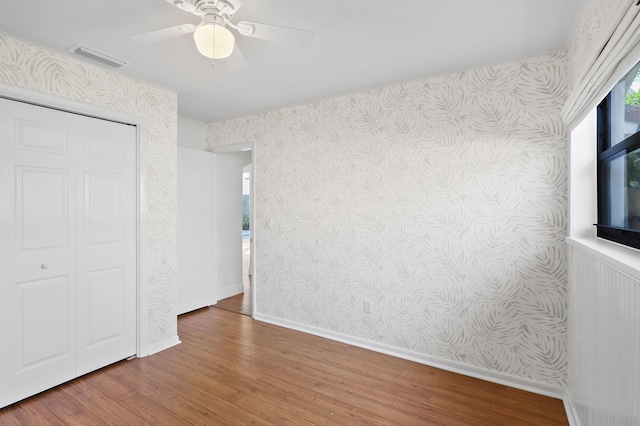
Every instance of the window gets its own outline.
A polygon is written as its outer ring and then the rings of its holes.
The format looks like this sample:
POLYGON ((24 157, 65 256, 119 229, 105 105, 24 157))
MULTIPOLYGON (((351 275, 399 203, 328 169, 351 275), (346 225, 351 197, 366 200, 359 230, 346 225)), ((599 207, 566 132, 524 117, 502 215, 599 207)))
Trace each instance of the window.
POLYGON ((623 79, 618 82, 598 107, 598 236, 613 241, 640 249, 640 62, 623 79))

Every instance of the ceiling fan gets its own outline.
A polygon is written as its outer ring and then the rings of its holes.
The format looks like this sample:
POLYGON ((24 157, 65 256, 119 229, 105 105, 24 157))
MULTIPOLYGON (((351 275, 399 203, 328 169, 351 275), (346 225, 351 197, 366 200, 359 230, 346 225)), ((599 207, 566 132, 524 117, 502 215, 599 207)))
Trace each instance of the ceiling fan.
POLYGON ((165 0, 170 4, 182 10, 198 16, 202 19, 199 24, 184 24, 137 34, 130 36, 131 40, 141 43, 148 44, 183 35, 193 33, 194 41, 199 52, 204 56, 211 59, 222 59, 229 58, 233 63, 231 68, 246 68, 246 63, 236 44, 234 35, 228 28, 235 30, 239 35, 298 46, 305 46, 312 42, 314 35, 311 31, 256 22, 244 21, 234 23, 230 21, 242 5, 243 0, 165 0))

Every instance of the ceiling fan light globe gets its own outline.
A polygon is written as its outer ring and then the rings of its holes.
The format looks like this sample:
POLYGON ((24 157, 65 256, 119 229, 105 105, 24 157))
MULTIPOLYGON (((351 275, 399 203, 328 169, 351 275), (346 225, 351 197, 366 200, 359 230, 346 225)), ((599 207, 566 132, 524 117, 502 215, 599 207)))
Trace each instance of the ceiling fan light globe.
POLYGON ((205 24, 197 29, 194 33, 194 41, 199 52, 204 56, 213 59, 224 59, 232 54, 235 43, 235 39, 232 33, 227 28, 214 24, 205 24))

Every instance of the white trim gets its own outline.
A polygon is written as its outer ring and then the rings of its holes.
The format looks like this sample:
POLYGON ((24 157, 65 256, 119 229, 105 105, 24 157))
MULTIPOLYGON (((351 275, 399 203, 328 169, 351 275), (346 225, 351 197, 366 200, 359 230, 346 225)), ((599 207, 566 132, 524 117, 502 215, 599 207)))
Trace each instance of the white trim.
POLYGON ((146 117, 116 111, 45 93, 35 91, 15 86, 0 83, 0 96, 17 101, 23 102, 77 114, 133 125, 137 127, 137 171, 138 175, 137 202, 137 311, 136 349, 138 356, 143 356, 149 353, 149 345, 147 344, 148 332, 146 325, 148 321, 147 293, 148 289, 148 272, 147 268, 148 250, 146 213, 147 214, 146 196, 147 180, 147 121, 146 117))
POLYGON ((212 148, 207 151, 217 154, 237 152, 246 151, 253 151, 254 147, 252 142, 246 142, 244 143, 239 143, 226 145, 212 148))
POLYGON ((582 426, 578 416, 574 406, 569 397, 565 396, 563 399, 563 402, 568 420, 570 426, 582 426))
POLYGON ((568 226, 568 234, 572 237, 592 237, 596 235, 596 230, 593 224, 597 222, 597 184, 596 180, 597 172, 597 147, 596 110, 594 107, 584 120, 570 132, 568 140, 569 153, 568 182, 569 191, 568 196, 569 205, 568 226))
POLYGON ((256 303, 257 297, 255 289, 256 277, 256 272, 255 229, 257 222, 255 211, 255 187, 256 151, 252 144, 251 157, 250 196, 250 262, 251 278, 250 282, 251 290, 251 316, 254 317, 256 310, 256 303))
POLYGON ((562 388, 542 383, 536 381, 459 362, 447 360, 381 343, 336 332, 268 315, 254 313, 254 319, 275 325, 299 331, 355 346, 407 360, 491 382, 563 400, 565 392, 562 388))
POLYGON ((234 296, 243 293, 244 289, 243 283, 223 288, 218 293, 219 300, 234 296))
MULTIPOLYGON (((256 256, 255 249, 255 227, 257 223, 255 212, 255 179, 256 157, 255 144, 252 142, 244 142, 216 147, 205 150, 214 154, 222 154, 246 151, 251 151, 251 190, 250 198, 251 220, 250 236, 251 240, 251 270, 252 274, 251 279, 251 316, 255 319, 256 307, 256 291, 257 283, 255 261, 256 256)), ((217 200, 217 185, 216 174, 218 159, 218 155, 213 155, 213 180, 213 192, 214 207, 217 200)), ((215 260, 219 249, 217 242, 217 233, 214 225, 212 238, 213 238, 212 256, 215 260)), ((225 296, 216 290, 214 294, 215 304, 217 301, 231 296, 225 296)), ((215 265, 214 263, 213 279, 216 281, 215 265)), ((216 209, 214 208, 214 216, 212 220, 216 221, 216 209)), ((217 286, 217 281, 214 286, 217 286)))
POLYGON ((147 117, 117 111, 57 96, 32 90, 0 83, 0 95, 5 98, 59 110, 106 120, 129 124, 137 126, 142 125, 146 127, 147 117))
POLYGON ((640 282, 640 250, 597 237, 587 238, 577 238, 567 237, 566 241, 569 245, 585 252, 604 262, 614 268, 640 282))
POLYGON ((148 290, 148 245, 147 222, 147 165, 148 161, 147 154, 147 142, 148 140, 146 120, 143 120, 137 124, 138 136, 138 219, 137 225, 138 239, 137 253, 138 271, 138 289, 137 329, 138 327, 137 352, 138 356, 144 356, 148 351, 148 290))
POLYGON ((168 349, 181 343, 183 343, 179 339, 177 335, 176 335, 169 338, 159 341, 146 345, 147 352, 142 356, 149 356, 162 351, 168 349))
POLYGON ((219 250, 217 242, 218 237, 217 226, 218 221, 217 206, 216 204, 218 199, 218 181, 217 177, 218 161, 218 156, 214 154, 211 156, 212 168, 211 178, 212 190, 211 198, 212 210, 211 219, 213 224, 211 228, 211 259, 214 259, 211 263, 211 273, 213 289, 213 298, 212 302, 214 306, 221 299, 219 296, 217 287, 219 282, 218 278, 217 269, 218 250, 219 250))

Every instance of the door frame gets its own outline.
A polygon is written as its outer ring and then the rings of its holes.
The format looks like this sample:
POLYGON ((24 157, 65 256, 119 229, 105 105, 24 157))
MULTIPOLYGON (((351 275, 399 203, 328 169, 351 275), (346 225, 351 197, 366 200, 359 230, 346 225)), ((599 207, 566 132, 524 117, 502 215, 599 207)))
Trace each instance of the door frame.
POLYGON ((45 93, 6 84, 0 82, 0 97, 6 99, 71 113, 135 126, 136 130, 137 179, 136 192, 136 264, 137 268, 136 285, 137 289, 136 312, 136 356, 141 357, 151 354, 147 331, 148 307, 147 301, 148 291, 148 254, 147 221, 147 145, 148 141, 147 128, 147 119, 142 116, 116 111, 45 93))
MULTIPOLYGON (((244 142, 215 147, 206 150, 214 154, 214 169, 212 175, 214 176, 213 205, 215 206, 218 200, 217 187, 217 183, 215 176, 218 162, 222 156, 216 154, 225 154, 246 151, 251 151, 251 170, 250 193, 250 216, 251 220, 250 233, 250 248, 251 252, 250 259, 250 267, 252 272, 251 281, 251 317, 255 319, 256 309, 256 290, 258 281, 255 263, 255 225, 257 221, 255 213, 255 171, 256 157, 255 144, 252 142, 244 142)), ((213 226, 213 241, 212 248, 213 256, 215 256, 221 248, 219 243, 217 234, 213 226)), ((215 269, 213 272, 215 278, 215 269)), ((214 269, 217 266, 213 265, 214 269)))

